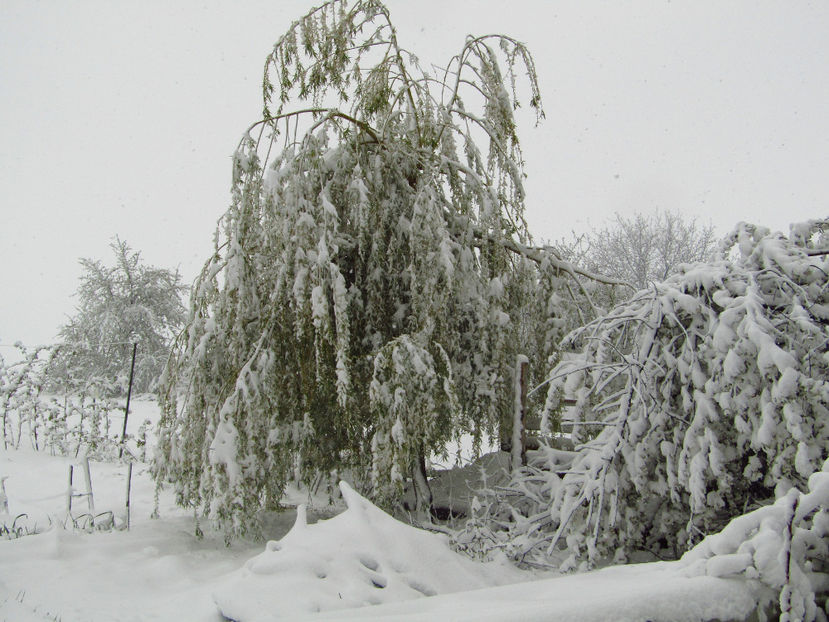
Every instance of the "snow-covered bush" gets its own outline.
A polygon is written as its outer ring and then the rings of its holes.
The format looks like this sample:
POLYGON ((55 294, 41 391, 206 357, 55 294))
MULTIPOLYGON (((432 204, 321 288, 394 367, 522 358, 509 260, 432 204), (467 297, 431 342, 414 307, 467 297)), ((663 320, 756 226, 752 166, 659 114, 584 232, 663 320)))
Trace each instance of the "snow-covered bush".
POLYGON ((793 486, 806 491, 810 476, 820 469, 829 452, 829 265, 826 255, 828 220, 793 226, 789 237, 741 223, 724 243, 719 261, 684 266, 678 275, 640 292, 602 317, 571 333, 565 341, 572 349, 552 371, 542 425, 549 431, 562 430, 572 435, 575 451, 546 447, 514 482, 497 496, 476 528, 487 532, 491 545, 508 548, 516 559, 540 563, 561 562, 565 568, 610 558, 621 561, 642 550, 658 556, 677 556, 734 517, 784 497, 793 486), (559 409, 562 397, 575 398, 575 408, 559 409))
POLYGON ((793 487, 773 503, 733 519, 721 532, 709 536, 682 557, 681 563, 686 565, 685 575, 690 576, 740 577, 758 581, 770 589, 775 596, 781 622, 797 620, 825 620, 829 609, 829 459, 822 469, 810 475, 806 494, 793 487))
POLYGON ((45 371, 52 354, 52 348, 41 347, 30 350, 19 342, 15 344, 20 360, 8 366, 0 356, 0 408, 2 416, 2 434, 4 448, 18 448, 24 436, 28 436, 34 448, 38 449, 40 444, 38 436, 48 417, 43 404, 42 394, 46 380, 45 371))
POLYGON ((112 413, 121 408, 111 396, 113 392, 112 383, 99 377, 58 381, 52 372, 61 346, 38 347, 30 350, 18 343, 19 361, 7 366, 0 356, 0 416, 2 420, 2 436, 4 448, 19 448, 25 439, 35 450, 48 451, 54 455, 88 455, 95 458, 111 458, 117 454, 116 430, 110 426, 112 413))
POLYGON ((156 470, 160 481, 175 480, 181 503, 200 507, 232 530, 245 529, 256 510, 277 503, 288 477, 312 478, 317 471, 349 471, 362 492, 387 492, 400 477, 417 477, 423 458, 453 434, 494 435, 511 413, 511 367, 517 353, 526 353, 540 370, 554 351, 563 327, 560 280, 576 274, 573 268, 545 249, 532 248, 523 215, 522 163, 513 112, 518 105, 518 73, 528 76, 530 107, 542 114, 533 63, 525 46, 505 36, 469 37, 444 72, 422 70, 415 56, 399 46, 386 7, 379 2, 334 0, 294 23, 267 59, 264 81, 264 118, 246 133, 235 155, 231 207, 219 223, 214 253, 194 286, 189 319, 163 380, 161 435, 156 470), (283 110, 289 102, 299 107, 295 113, 283 110))

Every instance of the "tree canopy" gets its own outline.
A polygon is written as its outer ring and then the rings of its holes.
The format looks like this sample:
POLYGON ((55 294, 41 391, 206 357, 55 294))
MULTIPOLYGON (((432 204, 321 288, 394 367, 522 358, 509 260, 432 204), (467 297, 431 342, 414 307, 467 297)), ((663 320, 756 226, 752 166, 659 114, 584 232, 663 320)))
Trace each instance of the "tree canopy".
POLYGON ((663 281, 677 272, 681 264, 702 262, 714 259, 717 243, 712 226, 700 226, 695 219, 685 217, 678 212, 660 210, 649 214, 638 212, 629 217, 616 214, 611 224, 591 232, 587 237, 587 247, 582 264, 599 273, 610 275, 630 283, 638 289, 647 288, 651 283, 663 281))
MULTIPOLYGON (((514 112, 522 100, 543 117, 532 57, 522 43, 501 35, 469 37, 443 70, 428 71, 398 42, 388 11, 381 2, 333 0, 294 23, 267 57, 263 79, 264 115, 245 134, 233 158, 232 204, 218 225, 215 250, 194 286, 188 323, 166 373, 157 477, 177 481, 180 502, 202 508, 232 532, 247 529, 257 509, 277 504, 288 479, 296 475, 310 482, 319 473, 350 472, 358 487, 381 500, 396 498, 407 476, 422 484, 423 460, 461 432, 495 435, 512 408, 511 372, 517 352, 530 354, 539 368, 554 352, 565 323, 558 281, 576 273, 553 253, 534 248, 525 222, 522 162, 514 112)), ((418 486, 421 504, 428 504, 428 486, 418 486)))
POLYGON ((60 343, 49 373, 53 381, 68 381, 72 384, 101 383, 116 392, 126 392, 133 344, 139 343, 140 352, 135 364, 134 391, 145 392, 153 390, 168 356, 171 341, 183 324, 185 311, 181 298, 184 289, 178 272, 146 265, 137 251, 133 251, 126 242, 116 237, 110 246, 116 259, 113 265, 84 257, 79 260, 83 270, 76 295, 78 299, 77 313, 59 330, 60 343))
POLYGON ((568 261, 584 267, 592 273, 606 275, 630 285, 626 287, 610 286, 592 279, 582 279, 592 301, 605 312, 626 299, 638 289, 648 288, 651 283, 661 282, 677 272, 682 264, 708 261, 714 258, 717 244, 713 227, 698 224, 696 219, 666 210, 658 210, 650 213, 636 212, 629 216, 618 214, 604 226, 560 240, 556 243, 557 252, 568 261))

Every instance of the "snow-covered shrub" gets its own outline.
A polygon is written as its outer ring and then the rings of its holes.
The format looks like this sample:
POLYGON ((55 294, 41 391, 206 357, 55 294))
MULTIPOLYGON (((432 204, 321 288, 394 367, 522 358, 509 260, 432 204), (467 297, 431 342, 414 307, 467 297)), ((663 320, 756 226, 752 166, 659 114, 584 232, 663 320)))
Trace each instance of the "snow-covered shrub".
POLYGON ((136 436, 135 435, 136 446, 139 453, 138 458, 141 462, 146 462, 147 458, 148 432, 152 427, 152 421, 147 418, 141 424, 138 429, 136 436))
POLYGON ((683 556, 681 562, 687 565, 686 574, 692 576, 742 577, 761 582, 775 594, 781 622, 797 620, 825 620, 829 601, 829 459, 820 471, 813 473, 808 479, 808 493, 792 488, 773 503, 733 519, 723 530, 706 538, 683 556))
POLYGON ((744 512, 784 497, 793 486, 803 490, 829 454, 829 261, 826 257, 828 220, 793 226, 790 238, 741 223, 725 241, 719 261, 684 266, 678 275, 639 293, 604 316, 571 333, 565 341, 573 348, 552 371, 542 425, 549 431, 560 429, 572 435, 575 451, 544 447, 527 469, 493 501, 487 525, 494 546, 506 547, 518 560, 545 563, 555 560, 566 568, 610 558, 623 560, 640 550, 675 557, 744 512), (576 399, 575 407, 559 410, 562 397, 576 399))
POLYGON ((111 382, 98 377, 58 381, 52 370, 61 346, 38 347, 30 350, 21 344, 17 344, 21 360, 13 364, 0 366, 0 415, 2 419, 2 433, 4 448, 18 448, 25 439, 33 449, 48 451, 55 455, 85 455, 100 459, 110 458, 117 454, 117 438, 111 426, 111 417, 120 407, 111 396, 114 392, 111 382))
POLYGON ((122 417, 124 409, 112 398, 113 392, 111 384, 99 378, 92 378, 60 396, 52 399, 51 412, 62 411, 56 417, 63 425, 56 427, 56 442, 52 452, 76 456, 84 455, 101 460, 113 459, 117 456, 120 430, 111 424, 113 416, 122 417), (59 435, 61 426, 65 430, 63 439, 59 435))
POLYGON ((26 434, 35 449, 39 449, 40 442, 38 435, 44 424, 45 417, 42 394, 46 380, 45 371, 53 352, 51 348, 41 347, 30 350, 20 343, 15 343, 20 358, 15 364, 9 365, 3 363, 0 367, 0 407, 2 411, 2 431, 4 448, 18 448, 26 434))

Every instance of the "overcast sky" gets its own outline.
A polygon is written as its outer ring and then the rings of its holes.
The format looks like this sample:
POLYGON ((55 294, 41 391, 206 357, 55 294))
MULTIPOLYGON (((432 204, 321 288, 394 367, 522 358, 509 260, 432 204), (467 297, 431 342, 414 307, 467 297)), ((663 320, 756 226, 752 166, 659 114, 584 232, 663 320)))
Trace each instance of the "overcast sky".
MULTIPOLYGON (((551 240, 604 224, 612 214, 668 208, 712 224, 723 234, 741 219, 786 231, 789 222, 829 216, 829 2, 700 1, 530 1, 387 0, 401 43, 427 62, 442 64, 461 47, 466 34, 506 33, 526 43, 535 57, 547 116, 542 126, 521 128, 528 174, 528 219, 536 239, 551 240)), ((210 252, 215 224, 229 202, 230 156, 242 132, 261 112, 260 80, 265 55, 287 26, 317 1, 69 1, 1 0, 0 15, 0 343, 48 343, 74 308, 80 256, 110 261, 109 241, 117 234, 154 265, 180 269, 189 284, 210 252)))

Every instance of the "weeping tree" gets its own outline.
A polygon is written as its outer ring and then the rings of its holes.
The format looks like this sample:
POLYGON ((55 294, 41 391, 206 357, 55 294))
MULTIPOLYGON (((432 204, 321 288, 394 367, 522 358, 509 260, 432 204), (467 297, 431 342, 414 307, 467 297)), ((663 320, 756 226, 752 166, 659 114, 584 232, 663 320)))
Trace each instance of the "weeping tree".
POLYGON ((726 547, 713 548, 715 554, 746 552, 737 571, 786 591, 790 574, 805 576, 801 592, 826 595, 829 507, 824 501, 798 506, 799 492, 821 487, 825 498, 825 475, 815 476, 829 464, 829 220, 819 220, 793 226, 789 237, 743 223, 725 240, 719 261, 683 266, 676 275, 643 291, 564 339, 571 350, 551 372, 543 426, 572 434, 574 450, 547 448, 492 499, 462 540, 471 548, 504 547, 522 562, 562 565, 565 569, 610 559, 621 561, 646 551, 658 557, 676 557, 745 512, 762 507, 765 512, 736 520, 727 532, 743 534, 726 547), (790 560, 769 570, 781 549, 760 542, 769 529, 784 529, 787 520, 790 560), (576 405, 560 412, 562 397, 574 400, 576 405), (767 525, 757 517, 772 516, 784 512, 767 525))
POLYGON ((163 414, 156 471, 159 481, 175 480, 180 501, 216 518, 230 533, 247 530, 258 509, 274 507, 291 477, 311 482, 320 475, 348 471, 363 491, 388 504, 399 497, 404 479, 413 479, 421 509, 430 504, 423 460, 461 433, 495 435, 512 408, 511 371, 517 352, 527 353, 540 364, 553 354, 562 329, 560 283, 576 271, 552 253, 533 247, 524 217, 523 170, 515 116, 521 92, 538 120, 543 116, 533 61, 524 45, 506 36, 469 37, 444 70, 424 71, 415 56, 400 46, 386 7, 378 1, 334 1, 315 9, 291 26, 266 59, 263 82, 264 116, 247 130, 233 158, 232 204, 218 224, 215 248, 193 289, 189 319, 165 373, 161 402, 163 414))

